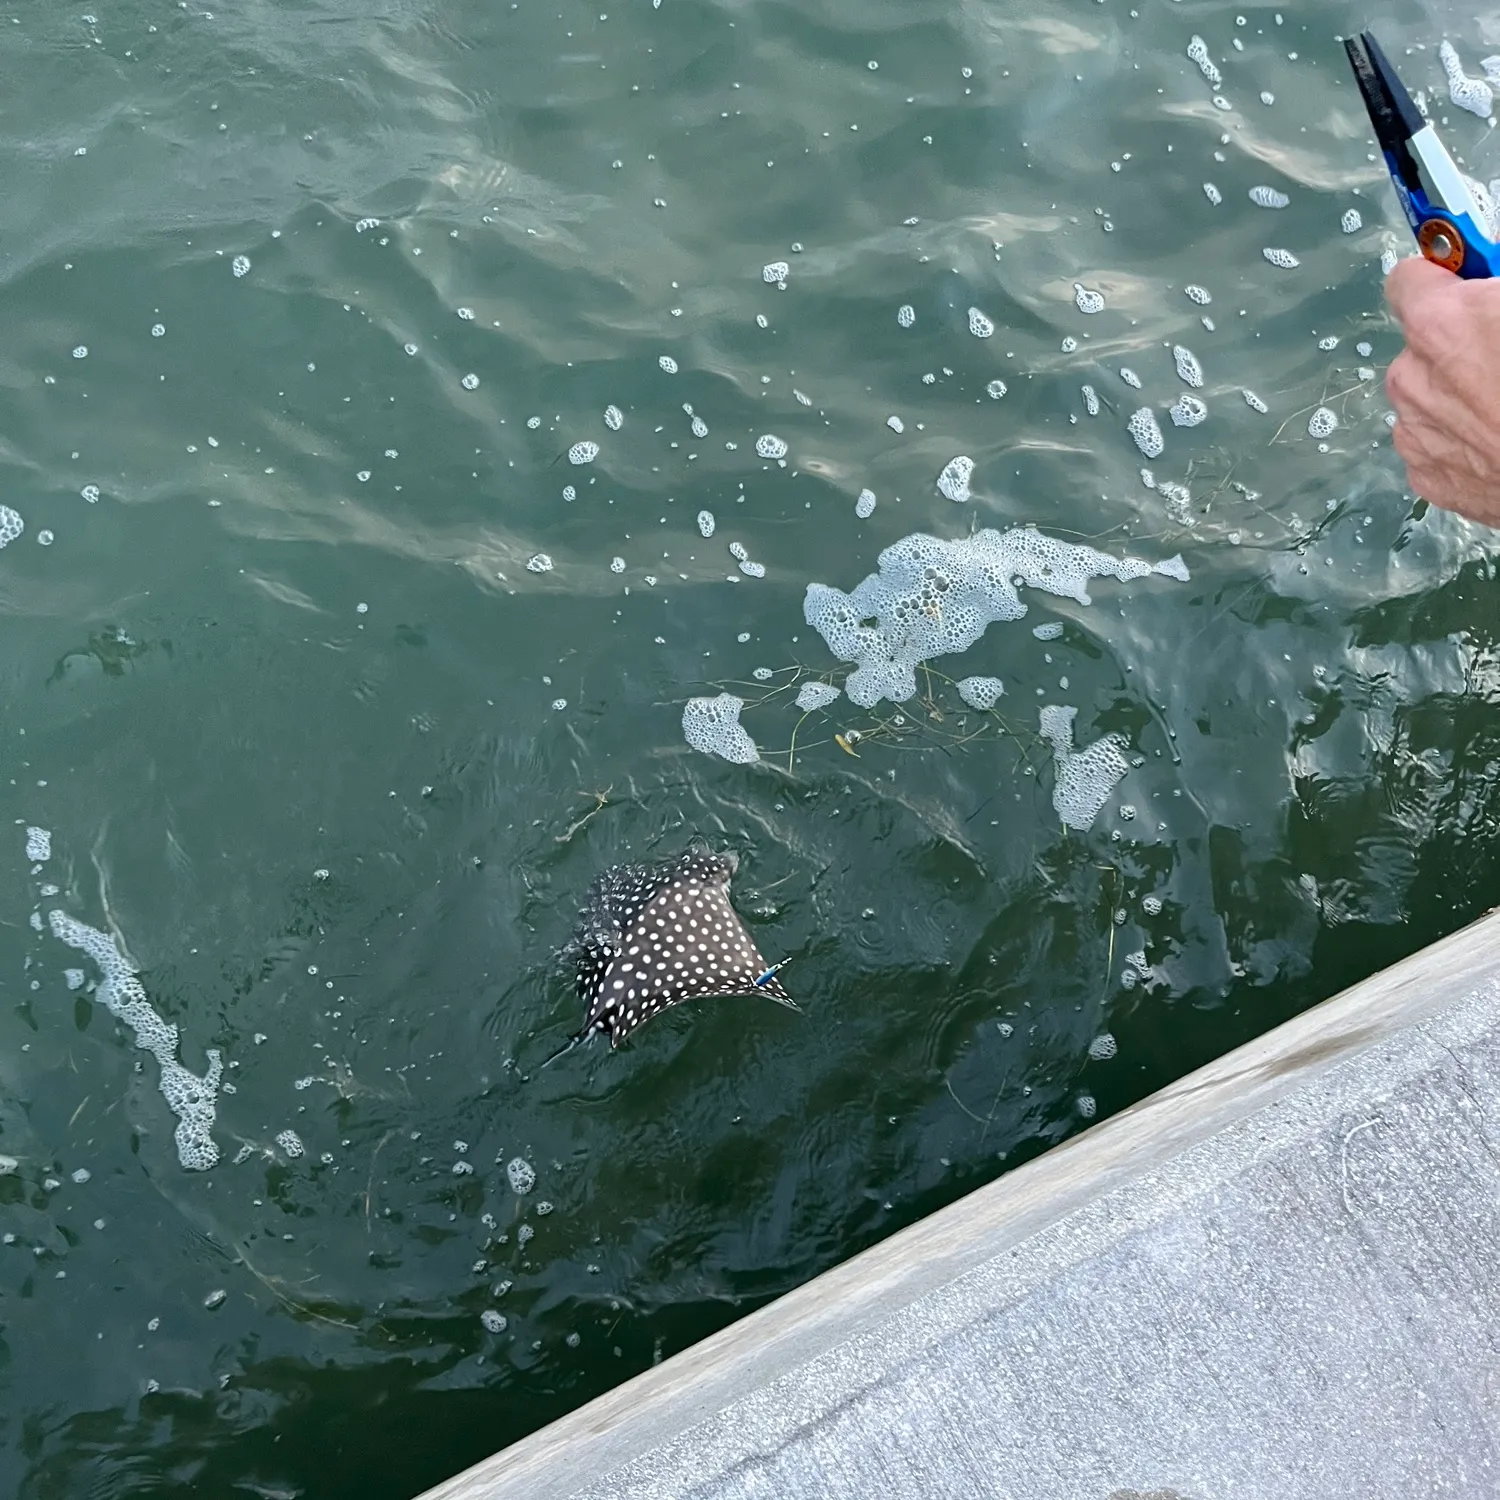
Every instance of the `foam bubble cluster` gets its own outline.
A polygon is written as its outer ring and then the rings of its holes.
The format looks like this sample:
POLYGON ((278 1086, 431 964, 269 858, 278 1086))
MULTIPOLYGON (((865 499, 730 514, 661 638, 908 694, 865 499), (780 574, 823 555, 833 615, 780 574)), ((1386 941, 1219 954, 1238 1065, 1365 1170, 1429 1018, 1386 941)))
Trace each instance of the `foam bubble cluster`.
POLYGON ((580 441, 569 448, 567 456, 570 463, 576 465, 585 465, 593 462, 600 450, 597 443, 590 441, 580 441))
POLYGON ((714 515, 711 511, 704 509, 697 514, 697 523, 701 536, 706 539, 711 538, 714 534, 716 523, 714 515))
POLYGON ((3 548, 20 536, 24 530, 24 521, 18 512, 6 505, 0 504, 0 548, 3 548))
POLYGON ((1005 382, 999 379, 992 379, 986 386, 987 395, 992 399, 998 400, 1005 396, 1008 388, 1005 382))
POLYGON ((1142 390, 1142 382, 1136 373, 1128 367, 1122 367, 1119 372, 1121 380, 1134 389, 1142 390))
POLYGON ((770 460, 779 460, 785 457, 788 451, 788 444, 777 435, 768 433, 757 438, 755 446, 757 454, 761 457, 770 460))
POLYGON ((1202 186, 1205 195, 1210 203, 1216 206, 1222 203, 1222 194, 1219 188, 1211 182, 1205 182, 1202 186))
POLYGON ((857 498, 855 505, 855 513, 857 518, 862 520, 867 519, 874 513, 878 499, 872 490, 864 489, 857 498))
POLYGON ((877 569, 849 593, 815 582, 806 588, 804 619, 821 635, 835 657, 857 665, 843 687, 853 704, 867 709, 884 698, 902 702, 916 694, 916 665, 936 656, 961 652, 978 640, 992 622, 1021 619, 1027 610, 1017 591, 1023 585, 1089 604, 1088 581, 1107 576, 1126 582, 1158 572, 1187 576, 1180 557, 1155 566, 1134 557, 1117 558, 1082 545, 1059 541, 1029 527, 1004 531, 983 528, 972 536, 951 541, 917 533, 880 552, 877 569))
POLYGON ((1328 438, 1339 426, 1336 414, 1328 407, 1320 406, 1312 414, 1308 423, 1308 434, 1318 439, 1328 438))
POLYGON ((1032 628, 1033 637, 1042 641, 1046 641, 1058 639, 1062 636, 1064 628, 1060 621, 1052 621, 1038 624, 1032 628))
POLYGON ((903 305, 898 309, 897 316, 898 325, 904 329, 913 326, 915 319, 915 309, 910 305, 903 305))
POLYGON ((967 503, 970 498, 970 483, 975 466, 973 459, 965 455, 959 455, 950 460, 940 473, 936 482, 937 490, 947 498, 958 503, 967 503))
POLYGON ((1195 284, 1191 284, 1184 287, 1184 293, 1193 302, 1201 306, 1209 304, 1212 300, 1211 295, 1206 288, 1195 284))
POLYGON ((790 272, 789 264, 784 261, 776 261, 766 264, 762 269, 762 278, 765 283, 780 286, 785 284, 790 272))
POLYGON ((1053 745, 1055 780, 1052 798, 1054 807, 1064 825, 1080 832, 1091 827, 1115 788, 1128 772, 1129 763, 1125 753, 1126 741, 1121 734, 1108 734, 1081 750, 1073 749, 1073 727, 1077 712, 1075 707, 1050 705, 1042 708, 1040 714, 1040 733, 1053 745))
POLYGON ((1127 423, 1127 430, 1141 453, 1146 457, 1154 459, 1160 456, 1164 450, 1164 441, 1158 421, 1151 408, 1143 407, 1132 414, 1127 423))
POLYGON ((804 711, 810 711, 826 707, 840 696, 840 690, 829 684, 817 681, 810 681, 801 685, 796 700, 797 706, 804 711))
POLYGON ((1204 40, 1201 36, 1195 34, 1191 37, 1187 50, 1187 57, 1197 65, 1203 76, 1210 85, 1217 88, 1222 84, 1222 75, 1218 67, 1213 63, 1204 40))
POLYGON ((977 338, 986 339, 992 336, 995 330, 993 321, 979 309, 971 306, 968 310, 968 324, 970 333, 977 338))
POLYGON ((1178 344, 1172 351, 1177 373, 1180 379, 1194 389, 1203 387, 1204 379, 1201 365, 1195 355, 1185 347, 1178 344))
POLYGON ((1271 247, 1263 249, 1262 253, 1264 258, 1271 264, 1281 269, 1295 269, 1301 264, 1298 258, 1287 249, 1271 247))
POLYGON ((658 360, 659 367, 664 373, 671 374, 677 373, 679 368, 676 360, 668 355, 661 355, 658 360))
POLYGON ((1097 393, 1092 385, 1085 384, 1081 388, 1081 393, 1087 414, 1092 417, 1098 417, 1100 410, 1100 403, 1097 393))
POLYGON ((1357 209, 1350 208, 1341 216, 1340 225, 1343 234, 1354 234, 1363 228, 1362 216, 1357 209))
POLYGON ((49 830, 38 827, 27 827, 26 832, 26 845, 25 850, 27 861, 34 864, 47 862, 51 857, 51 834, 49 830))
POLYGON ((1467 78, 1455 48, 1445 39, 1440 45, 1439 56, 1449 83, 1449 97, 1453 105, 1471 112, 1487 120, 1493 110, 1493 91, 1484 80, 1467 78))
POLYGON ((743 700, 724 691, 715 697, 696 697, 689 700, 683 710, 682 725, 684 736, 689 746, 706 754, 714 755, 736 764, 748 764, 758 761, 759 753, 752 738, 739 722, 739 715, 744 706, 743 700))
POLYGON ((1081 283, 1073 283, 1075 306, 1079 312, 1088 315, 1097 314, 1105 308, 1105 300, 1101 293, 1087 288, 1081 283))
POLYGON ((1289 205, 1290 199, 1288 195, 1268 185, 1257 185, 1250 189, 1248 195, 1253 203, 1263 208, 1272 209, 1284 209, 1289 205))
POLYGON ((1169 414, 1174 425, 1180 427, 1188 428, 1196 426, 1206 419, 1207 413, 1206 405, 1199 399, 1185 393, 1178 397, 1169 409, 1169 414))
POLYGON ((619 431, 623 423, 623 414, 617 406, 611 404, 604 410, 603 419, 607 428, 612 431, 619 431))
POLYGON ((506 1165, 506 1176, 511 1189, 518 1195, 524 1196, 534 1189, 536 1181, 536 1174, 534 1168, 525 1158, 518 1156, 511 1159, 506 1165))
POLYGON ((208 1068, 202 1077, 192 1074, 177 1061, 178 1027, 162 1018, 150 1004, 135 972, 111 936, 78 921, 59 910, 51 911, 48 918, 54 937, 92 958, 103 976, 94 998, 134 1033, 137 1047, 150 1053, 159 1065, 159 1090, 178 1122, 173 1134, 180 1163, 187 1170, 208 1170, 218 1161, 219 1153, 211 1134, 216 1114, 216 1096, 222 1074, 222 1059, 217 1049, 206 1049, 208 1068))
POLYGON ((1263 414, 1269 410, 1265 401, 1254 392, 1248 389, 1242 389, 1241 393, 1246 403, 1251 409, 1263 414))
POLYGON ((299 1135, 293 1129, 286 1129, 275 1136, 275 1143, 289 1159, 296 1159, 305 1154, 305 1146, 299 1135))
POLYGON ((234 257, 231 268, 233 275, 237 278, 242 278, 251 270, 251 263, 248 257, 242 254, 234 257))
POLYGON ((553 561, 549 555, 544 553, 538 553, 531 557, 526 564, 527 570, 536 573, 552 572, 554 565, 553 561))
POLYGON ((999 678, 982 676, 970 676, 958 681, 956 687, 959 695, 966 704, 978 710, 985 711, 990 710, 1003 694, 1003 682, 999 678))

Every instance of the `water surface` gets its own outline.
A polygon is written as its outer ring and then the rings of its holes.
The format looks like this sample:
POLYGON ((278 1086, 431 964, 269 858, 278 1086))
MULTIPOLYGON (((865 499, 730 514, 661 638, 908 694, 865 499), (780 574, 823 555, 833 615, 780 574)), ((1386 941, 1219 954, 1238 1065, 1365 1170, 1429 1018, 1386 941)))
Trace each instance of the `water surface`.
MULTIPOLYGON (((1347 5, 857 3, 724 0, 153 6, 21 6, 0 30, 9 87, 1 273, 4 498, 27 527, 0 555, 7 857, 0 859, 0 1149, 17 1164, 0 1182, 0 1483, 18 1496, 408 1496, 1483 910, 1496 900, 1497 617, 1490 536, 1412 501, 1390 449, 1380 375, 1399 345, 1381 310, 1381 251, 1408 247, 1335 37, 1367 19, 1347 5), (1180 552, 1191 578, 1095 583, 1091 606, 1028 592, 1029 614, 934 667, 911 702, 799 716, 796 686, 847 672, 801 617, 808 582, 852 588, 901 537, 1023 525, 1154 563, 1180 552), (672 854, 696 833, 741 854, 735 900, 805 1014, 752 998, 670 1012, 612 1056, 600 1045, 535 1071, 582 1019, 558 954, 591 876, 614 861, 672 854), (118 936, 192 1072, 223 1056, 212 1170, 183 1170, 153 1061, 99 1002, 97 967, 45 930, 51 909, 118 936), (1061 825, 1039 709, 1073 706, 1079 743, 1118 733, 1136 763, 1087 832, 1061 825), (683 702, 731 690, 763 760, 731 766, 682 742, 683 702), (1204 423, 1173 427, 1176 344, 1202 364, 1204 423), (1166 434, 1148 489, 1126 419, 1146 405, 1166 434), (950 679, 1002 677, 993 713, 966 708, 950 679), (956 454, 976 464, 966 506, 934 488, 956 454), (1186 55, 1196 33, 1223 74, 1216 89, 1186 55), (51 858, 26 860, 26 827, 50 831, 51 858), (518 1196, 504 1168, 519 1157, 537 1181, 518 1196)), ((1407 5, 1381 24, 1414 85, 1441 90, 1430 23, 1407 5)), ((1500 172, 1483 122, 1455 112, 1446 133, 1480 175, 1500 172)), ((1454 36, 1471 68, 1498 41, 1475 23, 1454 36)))

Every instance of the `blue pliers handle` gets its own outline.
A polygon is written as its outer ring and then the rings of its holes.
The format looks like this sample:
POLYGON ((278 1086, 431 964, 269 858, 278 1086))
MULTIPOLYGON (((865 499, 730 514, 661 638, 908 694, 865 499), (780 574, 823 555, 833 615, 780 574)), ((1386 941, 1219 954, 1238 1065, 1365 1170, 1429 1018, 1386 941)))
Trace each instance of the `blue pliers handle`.
POLYGON ((1479 201, 1430 124, 1423 117, 1371 32, 1366 31, 1344 43, 1399 199, 1424 257, 1468 280, 1500 276, 1500 246, 1492 238, 1479 201))

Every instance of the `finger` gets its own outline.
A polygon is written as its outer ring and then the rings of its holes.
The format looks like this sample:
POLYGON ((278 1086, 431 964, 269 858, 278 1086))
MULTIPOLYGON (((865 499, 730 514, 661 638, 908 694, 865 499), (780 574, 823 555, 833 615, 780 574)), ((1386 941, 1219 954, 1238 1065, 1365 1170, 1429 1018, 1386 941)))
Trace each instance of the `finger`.
POLYGON ((1406 332, 1430 316, 1434 304, 1441 305, 1445 294, 1451 295, 1462 289, 1456 276, 1419 256, 1412 256, 1398 262, 1385 281, 1385 293, 1392 311, 1406 332))

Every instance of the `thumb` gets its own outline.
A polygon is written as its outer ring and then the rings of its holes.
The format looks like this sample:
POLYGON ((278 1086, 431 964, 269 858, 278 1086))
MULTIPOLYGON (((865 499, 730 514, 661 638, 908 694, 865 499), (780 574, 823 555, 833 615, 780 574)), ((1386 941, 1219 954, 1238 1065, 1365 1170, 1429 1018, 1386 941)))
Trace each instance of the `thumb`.
POLYGON ((1434 298, 1454 289, 1458 282, 1454 274, 1415 254, 1398 262, 1385 280, 1385 294, 1392 311, 1405 330, 1413 319, 1422 317, 1422 308, 1434 298))

